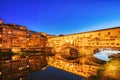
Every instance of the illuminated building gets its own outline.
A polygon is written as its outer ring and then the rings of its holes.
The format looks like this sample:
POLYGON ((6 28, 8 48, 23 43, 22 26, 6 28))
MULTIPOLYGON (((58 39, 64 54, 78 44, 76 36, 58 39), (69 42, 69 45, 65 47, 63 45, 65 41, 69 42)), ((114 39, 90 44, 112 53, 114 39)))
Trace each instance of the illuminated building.
POLYGON ((0 26, 0 48, 1 52, 9 52, 10 51, 17 52, 21 51, 22 48, 26 48, 26 38, 28 31, 25 26, 18 25, 14 24, 5 24, 1 23, 0 26))
POLYGON ((11 52, 9 51, 15 52, 28 51, 26 50, 31 51, 40 51, 41 48, 45 47, 45 43, 47 38, 46 39, 47 34, 45 33, 40 34, 42 33, 40 33, 28 30, 25 26, 23 26, 15 24, 6 24, 2 23, 2 21, 0 18, 0 52, 11 52))
POLYGON ((29 36, 27 40, 28 48, 29 51, 40 51, 42 50, 40 49, 45 47, 45 42, 47 38, 46 39, 47 34, 46 33, 42 34, 34 31, 29 31, 29 36))

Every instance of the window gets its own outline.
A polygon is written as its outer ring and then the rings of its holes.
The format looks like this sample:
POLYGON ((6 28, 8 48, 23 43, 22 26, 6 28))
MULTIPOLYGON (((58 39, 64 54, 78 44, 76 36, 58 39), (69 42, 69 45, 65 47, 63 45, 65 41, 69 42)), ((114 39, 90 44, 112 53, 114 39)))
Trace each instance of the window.
POLYGON ((90 34, 90 37, 92 37, 92 34, 90 34))
POLYGON ((8 34, 11 34, 13 32, 9 31, 8 30, 8 34))
POLYGON ((99 45, 99 42, 95 43, 98 45, 99 45))
POLYGON ((0 45, 2 42, 2 38, 0 38, 0 45))
POLYGON ((108 32, 108 36, 109 35, 112 33, 108 32))
POLYGON ((109 43, 106 43, 106 45, 109 45, 109 43))
POLYGON ((115 39, 111 39, 111 41, 115 41, 115 39))
POLYGON ((98 33, 98 37, 99 36, 102 34, 98 33))
POLYGON ((114 45, 114 43, 111 43, 111 45, 114 45))
POLYGON ((91 45, 91 43, 88 43, 88 45, 91 45))
POLYGON ((118 42, 116 45, 120 45, 118 42))
POLYGON ((2 31, 4 29, 0 27, 0 31, 2 31))

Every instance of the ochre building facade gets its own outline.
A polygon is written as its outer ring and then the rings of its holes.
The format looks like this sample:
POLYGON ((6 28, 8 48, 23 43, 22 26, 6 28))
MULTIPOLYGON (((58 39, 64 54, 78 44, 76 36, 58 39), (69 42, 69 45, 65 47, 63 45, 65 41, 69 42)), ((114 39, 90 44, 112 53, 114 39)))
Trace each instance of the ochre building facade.
POLYGON ((44 33, 40 33, 33 31, 28 30, 25 26, 14 24, 6 24, 2 23, 2 20, 0 20, 0 52, 12 52, 10 51, 14 52, 29 51, 38 51, 42 50, 40 49, 45 47, 45 42, 46 44, 47 36, 46 38, 47 34, 46 33, 42 34, 44 33))

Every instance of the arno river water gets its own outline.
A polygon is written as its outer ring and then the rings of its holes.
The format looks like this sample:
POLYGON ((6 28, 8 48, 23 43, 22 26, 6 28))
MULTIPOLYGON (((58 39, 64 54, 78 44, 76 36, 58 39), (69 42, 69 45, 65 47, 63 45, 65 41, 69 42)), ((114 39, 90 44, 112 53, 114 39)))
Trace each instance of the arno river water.
MULTIPOLYGON (((83 77, 79 76, 76 75, 62 70, 49 66, 46 68, 46 70, 34 72, 28 75, 25 79, 28 80, 85 80, 83 77)), ((116 53, 118 52, 114 50, 110 50, 106 49, 104 50, 103 50, 99 52, 94 55, 96 57, 103 60, 108 61, 108 55, 115 53, 116 53)))
MULTIPOLYGON (((8 59, 9 60, 1 60, 0 63, 0 80, 84 80, 84 78, 80 76, 64 71, 50 66, 47 66, 47 62, 45 58, 45 57, 37 55, 33 55, 35 56, 24 57, 26 58, 22 58, 19 60, 10 62, 12 61, 8 59), (43 69, 43 68, 47 68, 45 69, 43 69), (42 69, 41 71, 41 67, 42 69)), ((6 58, 5 56, 4 58, 6 58)))
POLYGON ((59 69, 49 66, 45 69, 47 70, 37 71, 32 73, 28 75, 25 79, 26 80, 84 80, 84 78, 71 73, 69 73, 65 71, 59 69))
MULTIPOLYGON (((21 60, 13 61, 9 60, 11 59, 6 59, 6 56, 2 57, 0 61, 0 80, 86 80, 82 77, 68 72, 52 67, 51 66, 47 66, 47 61, 45 57, 46 56, 37 55, 34 55, 26 57, 19 59, 21 60), (41 69, 42 67, 46 67, 46 69, 42 70, 41 69)), ((107 61, 108 59, 108 54, 109 55, 116 52, 112 50, 113 51, 109 50, 103 50, 99 52, 94 55, 96 57, 107 61), (105 55, 106 53, 107 55, 105 55)))

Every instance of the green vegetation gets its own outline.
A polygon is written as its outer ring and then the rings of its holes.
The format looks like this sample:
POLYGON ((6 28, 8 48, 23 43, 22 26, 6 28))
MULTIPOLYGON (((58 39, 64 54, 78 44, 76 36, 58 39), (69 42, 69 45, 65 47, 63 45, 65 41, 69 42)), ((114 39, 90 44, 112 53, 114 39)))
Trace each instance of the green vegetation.
POLYGON ((107 62, 96 58, 92 55, 88 55, 86 56, 81 56, 79 57, 80 59, 79 63, 82 64, 92 65, 96 66, 100 66, 105 64, 107 62))
POLYGON ((90 76, 88 79, 89 80, 103 80, 101 78, 103 74, 104 70, 104 68, 100 68, 97 70, 97 74, 95 75, 90 76))
POLYGON ((103 67, 104 68, 101 68, 97 70, 97 74, 95 75, 90 76, 88 80, 120 80, 120 59, 118 56, 117 58, 113 58, 108 61, 103 67))

